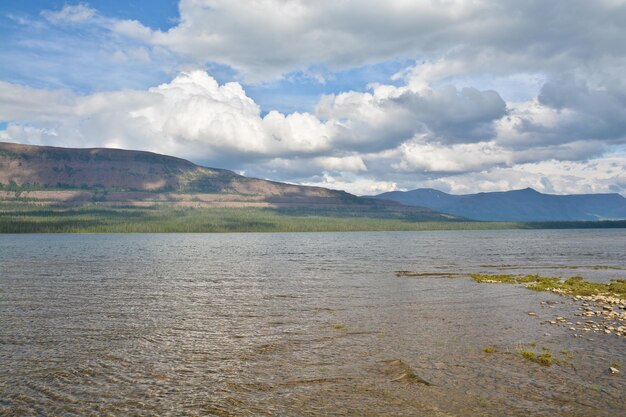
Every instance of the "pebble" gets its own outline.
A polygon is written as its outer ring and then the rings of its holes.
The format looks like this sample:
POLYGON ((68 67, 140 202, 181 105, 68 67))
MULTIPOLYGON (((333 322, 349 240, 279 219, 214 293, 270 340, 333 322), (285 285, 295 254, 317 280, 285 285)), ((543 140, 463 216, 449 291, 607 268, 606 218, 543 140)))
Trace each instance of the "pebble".
POLYGON ((567 326, 568 330, 576 332, 575 337, 580 333, 587 332, 610 334, 614 334, 621 337, 626 337, 626 311, 620 311, 619 309, 626 310, 626 306, 623 299, 607 296, 573 296, 571 299, 579 301, 584 300, 580 307, 578 307, 579 313, 575 313, 575 316, 586 317, 587 321, 569 321, 566 317, 559 316, 545 322, 554 325, 558 325, 567 326))
POLYGON ((619 374, 620 372, 617 368, 613 367, 610 367, 609 369, 610 373, 616 375, 614 374, 619 374))
MULTIPOLYGON (((558 316, 551 320, 542 321, 542 324, 548 323, 552 325, 557 325, 568 326, 568 330, 574 332, 572 337, 581 338, 587 336, 591 336, 590 332, 601 334, 603 333, 608 335, 613 334, 617 336, 626 338, 626 300, 608 296, 571 296, 574 302, 570 301, 569 304, 577 304, 576 301, 583 301, 578 308, 580 312, 573 315, 588 318, 585 322, 579 321, 573 322, 562 316, 558 316), (588 319, 596 317, 595 321, 588 319)), ((542 301, 541 304, 552 308, 559 302, 553 301, 542 301)), ((532 317, 537 316, 537 312, 531 311, 526 313, 532 317)), ((620 373, 616 368, 610 367, 611 373, 620 373)), ((550 333, 545 333, 544 336, 550 336, 550 333)), ((591 338, 587 338, 588 341, 595 341, 591 338)))

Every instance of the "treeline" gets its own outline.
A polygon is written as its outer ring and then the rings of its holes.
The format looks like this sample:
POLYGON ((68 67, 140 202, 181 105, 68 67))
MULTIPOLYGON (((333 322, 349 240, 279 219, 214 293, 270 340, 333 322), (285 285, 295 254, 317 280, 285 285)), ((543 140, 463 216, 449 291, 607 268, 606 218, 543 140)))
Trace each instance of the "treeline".
POLYGON ((626 227, 626 221, 610 222, 554 222, 532 223, 455 221, 417 221, 409 218, 371 217, 373 213, 343 215, 338 212, 316 214, 310 211, 305 212, 252 208, 186 208, 159 206, 145 208, 127 207, 105 207, 94 204, 77 207, 41 207, 16 204, 1 204, 0 209, 0 233, 187 233, 262 232, 405 231, 518 229, 559 228, 626 227))
POLYGON ((476 222, 424 222, 393 218, 379 218, 351 215, 349 216, 300 214, 295 211, 291 214, 270 209, 244 208, 233 209, 215 208, 181 208, 158 206, 150 208, 115 208, 90 205, 71 208, 63 207, 47 207, 43 209, 31 206, 15 204, 0 206, 0 233, 157 233, 180 232, 285 232, 308 231, 367 231, 442 230, 512 228, 513 224, 497 223, 492 224, 476 222))

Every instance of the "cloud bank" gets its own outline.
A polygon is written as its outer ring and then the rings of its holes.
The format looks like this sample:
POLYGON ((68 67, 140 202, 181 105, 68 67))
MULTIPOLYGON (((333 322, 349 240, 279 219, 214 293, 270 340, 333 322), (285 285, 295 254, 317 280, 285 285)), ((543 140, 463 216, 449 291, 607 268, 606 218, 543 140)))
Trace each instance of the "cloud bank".
POLYGON ((167 31, 154 31, 137 22, 121 22, 115 27, 116 31, 194 57, 196 61, 219 62, 237 69, 249 78, 258 80, 277 77, 294 70, 322 64, 333 69, 353 67, 400 57, 435 60, 435 65, 419 72, 430 77, 487 70, 493 72, 564 70, 574 60, 588 60, 589 53, 607 60, 624 57, 626 46, 623 41, 625 34, 626 9, 623 1, 615 0, 552 2, 522 2, 511 0, 390 0, 382 2, 373 0, 320 0, 313 2, 297 0, 181 0, 179 4, 180 23, 167 31), (452 67, 443 63, 456 62, 452 67))

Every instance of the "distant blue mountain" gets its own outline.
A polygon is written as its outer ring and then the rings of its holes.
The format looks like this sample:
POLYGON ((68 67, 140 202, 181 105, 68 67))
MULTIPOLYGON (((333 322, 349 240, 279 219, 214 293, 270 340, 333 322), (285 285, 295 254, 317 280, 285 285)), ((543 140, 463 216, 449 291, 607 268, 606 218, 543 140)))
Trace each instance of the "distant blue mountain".
POLYGON ((607 194, 555 195, 540 193, 531 188, 502 192, 491 192, 462 195, 452 195, 433 189, 418 189, 404 192, 398 191, 384 193, 373 197, 399 202, 405 205, 426 207, 441 212, 477 220, 494 221, 584 221, 626 219, 626 199, 617 193, 607 194))

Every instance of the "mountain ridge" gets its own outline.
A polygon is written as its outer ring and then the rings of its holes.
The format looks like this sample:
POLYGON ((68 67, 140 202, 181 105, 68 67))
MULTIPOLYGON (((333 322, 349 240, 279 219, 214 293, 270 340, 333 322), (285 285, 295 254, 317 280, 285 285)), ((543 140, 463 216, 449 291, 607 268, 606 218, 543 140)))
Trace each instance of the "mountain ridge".
POLYGON ((103 148, 67 148, 6 143, 0 142, 0 184, 7 185, 13 183, 19 186, 26 184, 48 187, 71 188, 114 188, 133 191, 232 192, 247 195, 273 195, 277 196, 300 193, 308 196, 347 197, 351 195, 343 191, 331 190, 318 187, 307 187, 254 178, 245 177, 225 169, 203 167, 181 158, 144 151, 103 148))
POLYGON ((407 191, 396 191, 384 193, 371 197, 393 201, 407 205, 427 207, 437 211, 476 220, 489 221, 586 221, 626 219, 626 198, 616 193, 584 194, 563 195, 545 194, 529 188, 516 190, 456 195, 429 188, 418 189, 407 191))

